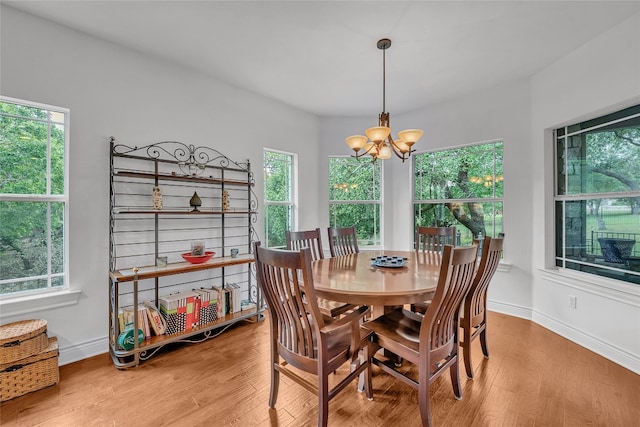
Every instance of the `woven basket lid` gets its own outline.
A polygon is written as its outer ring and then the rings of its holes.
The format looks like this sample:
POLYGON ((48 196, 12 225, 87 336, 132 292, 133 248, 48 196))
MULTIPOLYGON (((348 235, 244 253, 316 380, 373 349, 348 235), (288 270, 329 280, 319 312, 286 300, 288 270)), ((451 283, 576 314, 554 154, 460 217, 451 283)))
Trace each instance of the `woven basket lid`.
POLYGON ((42 319, 35 319, 31 320, 24 320, 6 324, 0 326, 0 347, 6 343, 18 340, 26 340, 36 336, 46 331, 47 327, 47 321, 42 319))

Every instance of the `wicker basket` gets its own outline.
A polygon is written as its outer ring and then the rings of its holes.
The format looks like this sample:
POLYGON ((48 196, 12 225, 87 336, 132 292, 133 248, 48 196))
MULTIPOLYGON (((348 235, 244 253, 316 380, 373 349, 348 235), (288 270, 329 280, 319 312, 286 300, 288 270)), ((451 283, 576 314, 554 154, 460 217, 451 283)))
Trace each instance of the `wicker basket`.
POLYGON ((43 351, 37 354, 14 363, 4 364, 0 365, 0 401, 4 401, 59 383, 58 357, 59 353, 57 339, 55 336, 48 339, 48 347, 43 351))
POLYGON ((49 345, 47 337, 47 321, 41 320, 27 320, 10 323, 0 326, 0 364, 5 364, 20 360, 41 352, 49 345))
POLYGON ((35 355, 17 362, 0 365, 0 401, 4 401, 56 384, 60 381, 60 374, 58 368, 58 338, 53 337, 48 339, 49 346, 43 351, 35 355))

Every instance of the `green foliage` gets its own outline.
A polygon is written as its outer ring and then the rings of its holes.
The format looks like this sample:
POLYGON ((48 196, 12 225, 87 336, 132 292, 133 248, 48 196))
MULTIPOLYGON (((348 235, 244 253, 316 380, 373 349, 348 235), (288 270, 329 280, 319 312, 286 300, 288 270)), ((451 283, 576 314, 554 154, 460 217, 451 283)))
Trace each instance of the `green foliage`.
MULTIPOLYGON (((0 279, 17 279, 49 274, 49 253, 51 253, 51 272, 62 273, 64 266, 64 206, 63 202, 37 201, 38 196, 64 195, 65 181, 64 172, 65 152, 64 115, 43 109, 6 102, 0 102, 0 194, 28 196, 31 200, 19 201, 0 201, 0 255, 0 279)), ((6 293, 43 287, 47 287, 47 282, 39 279, 3 285, 1 292, 6 293)))
POLYGON ((502 215, 502 203, 483 203, 482 199, 499 199, 503 197, 503 142, 497 141, 488 143, 435 152, 416 155, 414 162, 414 175, 415 179, 414 196, 417 203, 415 207, 416 226, 455 226, 462 232, 461 228, 465 228, 476 238, 481 232, 485 235, 502 232, 502 225, 496 223, 496 217, 502 215))
POLYGON ((293 159, 291 155, 270 151, 264 151, 264 195, 265 213, 264 217, 265 221, 265 245, 268 247, 286 247, 285 231, 291 228, 293 218, 292 205, 292 189, 293 159))
POLYGON ((363 246, 380 244, 380 227, 381 216, 380 207, 381 187, 381 167, 379 161, 374 163, 368 160, 360 160, 349 157, 330 157, 329 162, 329 219, 331 227, 346 227, 355 226, 359 244, 363 246))

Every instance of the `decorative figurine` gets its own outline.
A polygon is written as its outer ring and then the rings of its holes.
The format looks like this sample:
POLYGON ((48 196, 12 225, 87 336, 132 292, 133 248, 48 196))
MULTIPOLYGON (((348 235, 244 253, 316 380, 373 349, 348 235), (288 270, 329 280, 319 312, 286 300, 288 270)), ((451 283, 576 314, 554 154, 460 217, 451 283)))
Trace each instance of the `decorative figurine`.
POLYGON ((229 195, 228 191, 224 190, 222 190, 222 211, 228 211, 229 209, 229 195))
POLYGON ((194 193, 189 202, 191 207, 193 207, 192 213, 193 212, 199 212, 198 207, 202 206, 202 202, 200 198, 197 194, 198 193, 194 191, 194 193))
POLYGON ((160 188, 158 186, 154 186, 153 189, 153 206, 154 210, 162 210, 163 208, 162 192, 160 188))

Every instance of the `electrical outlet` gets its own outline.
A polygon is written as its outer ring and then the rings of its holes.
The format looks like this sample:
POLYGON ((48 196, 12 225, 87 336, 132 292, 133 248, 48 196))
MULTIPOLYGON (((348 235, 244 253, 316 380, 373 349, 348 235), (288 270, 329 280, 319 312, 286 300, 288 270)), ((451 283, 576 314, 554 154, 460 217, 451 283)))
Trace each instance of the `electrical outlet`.
POLYGON ((577 297, 573 295, 569 295, 569 307, 575 309, 577 308, 577 297))

